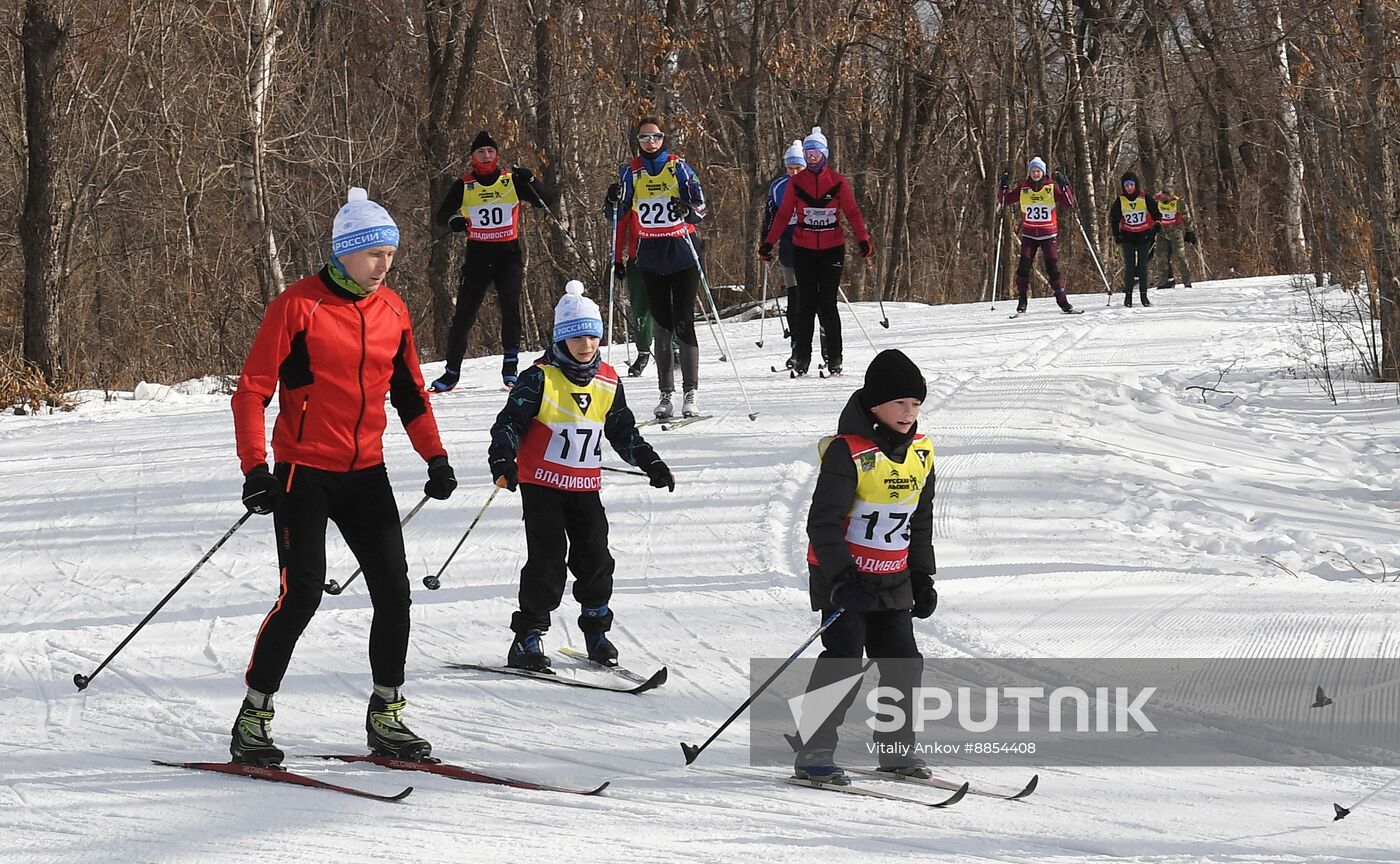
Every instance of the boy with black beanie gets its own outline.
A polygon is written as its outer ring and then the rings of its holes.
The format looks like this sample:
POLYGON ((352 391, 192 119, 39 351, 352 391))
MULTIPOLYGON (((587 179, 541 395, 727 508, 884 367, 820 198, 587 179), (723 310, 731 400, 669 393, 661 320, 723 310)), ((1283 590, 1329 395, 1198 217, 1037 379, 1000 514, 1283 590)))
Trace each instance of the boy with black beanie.
MULTIPOLYGON (((898 703, 909 717, 913 690, 919 683, 922 657, 914 640, 912 618, 929 618, 938 603, 932 577, 936 571, 932 535, 934 487, 934 452, 932 442, 917 431, 918 413, 928 389, 918 367, 899 350, 886 350, 877 355, 866 371, 864 386, 850 397, 838 420, 837 434, 820 442, 821 466, 807 521, 810 606, 824 618, 837 610, 844 610, 822 634, 823 649, 808 686, 808 693, 861 672, 863 654, 875 660, 880 669, 880 683, 903 693, 898 703)), ((802 779, 845 786, 849 781, 834 759, 838 729, 855 696, 855 687, 797 752, 794 775, 802 779)), ((926 778, 931 774, 914 752, 912 728, 874 734, 881 771, 926 778)))

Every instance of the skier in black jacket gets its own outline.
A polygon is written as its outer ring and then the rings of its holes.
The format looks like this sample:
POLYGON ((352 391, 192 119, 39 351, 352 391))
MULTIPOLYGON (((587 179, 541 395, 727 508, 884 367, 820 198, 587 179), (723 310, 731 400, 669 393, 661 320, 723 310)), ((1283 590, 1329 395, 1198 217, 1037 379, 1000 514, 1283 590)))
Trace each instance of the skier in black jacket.
MULTIPOLYGON (((826 617, 837 609, 845 610, 822 634, 823 649, 807 689, 811 692, 860 672, 866 653, 879 664, 881 685, 898 689, 904 694, 899 702, 907 717, 921 668, 921 656, 914 639, 912 619, 930 617, 938 601, 932 578, 936 570, 933 542, 934 456, 932 442, 916 430, 919 411, 927 389, 918 367, 902 352, 887 349, 876 356, 866 372, 864 386, 853 394, 840 415, 837 435, 821 441, 821 466, 808 517, 810 598, 812 609, 826 617)), ((848 783, 834 756, 838 730, 855 695, 854 689, 802 746, 794 762, 798 778, 838 784, 848 783)), ((914 755, 912 729, 875 734, 881 770, 917 777, 931 776, 922 760, 914 755)))

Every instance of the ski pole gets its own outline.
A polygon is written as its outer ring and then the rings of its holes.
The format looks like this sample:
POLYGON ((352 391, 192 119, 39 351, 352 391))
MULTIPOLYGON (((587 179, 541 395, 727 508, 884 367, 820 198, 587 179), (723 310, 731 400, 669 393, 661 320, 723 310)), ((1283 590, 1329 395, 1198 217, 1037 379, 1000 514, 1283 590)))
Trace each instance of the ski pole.
POLYGON ((762 284, 762 291, 760 308, 761 312, 760 319, 760 330, 759 337, 756 343, 756 347, 763 348, 764 340, 763 334, 766 317, 766 301, 768 289, 770 264, 766 261, 763 265, 762 284))
MULTIPOLYGON (((354 582, 363 570, 362 566, 356 569, 343 585, 332 579, 323 586, 326 592, 333 595, 339 595, 354 582)), ((425 494, 418 504, 410 510, 408 514, 400 521, 400 528, 404 527, 422 508, 431 497, 425 494)))
POLYGON ((1365 795, 1349 807, 1343 807, 1338 804, 1333 804, 1335 813, 1333 821, 1341 820, 1366 801, 1400 781, 1400 776, 1397 776, 1382 786, 1365 795))
POLYGON ((444 562, 436 574, 424 577, 422 581, 425 587, 430 590, 438 590, 440 586, 440 576, 444 573, 448 566, 488 508, 500 490, 504 488, 503 479, 497 481, 490 495, 444 562))
POLYGON ((563 237, 567 240, 587 272, 600 297, 608 293, 597 281, 595 272, 578 244, 548 204, 535 186, 532 179, 527 179, 526 184, 539 199, 545 212, 555 224, 563 237))
POLYGON ((1080 228, 1082 236, 1089 251, 1097 271, 1105 285, 1107 300, 1111 305, 1112 293, 1111 286, 1106 276, 1093 246, 1082 221, 1076 207, 1073 211, 1076 223, 1080 228))
POLYGON ((838 292, 840 293, 841 299, 845 302, 852 317, 872 348, 878 354, 878 349, 861 322, 853 306, 848 299, 843 289, 838 284, 838 292))
POLYGON ((991 308, 995 310, 995 303, 999 295, 1001 285, 1000 274, 1000 265, 1003 243, 1000 238, 1005 215, 1005 208, 999 205, 997 218, 995 223, 994 246, 995 250, 994 259, 994 268, 992 286, 992 299, 991 308))
POLYGON ((883 306, 883 288, 878 302, 882 317, 880 324, 883 328, 888 329, 890 325, 888 316, 883 306))
POLYGON ((617 473, 643 477, 650 477, 644 471, 632 470, 603 465, 600 470, 617 473))
POLYGON ((608 286, 608 311, 607 334, 608 338, 607 355, 607 362, 611 363, 611 349, 613 345, 613 320, 616 290, 616 235, 618 220, 618 203, 613 204, 610 222, 608 274, 607 278, 608 286))
POLYGON ((686 765, 692 764, 699 755, 772 684, 774 680, 794 662, 824 631, 830 627, 845 610, 838 608, 827 616, 810 636, 780 665, 778 669, 737 708, 704 743, 698 746, 681 743, 686 765))
POLYGON ((79 691, 85 690, 89 684, 124 648, 163 607, 215 553, 253 514, 251 510, 244 513, 225 533, 196 563, 99 665, 87 676, 80 673, 74 674, 73 681, 79 691))
MULTIPOLYGON (((723 353, 728 354, 727 347, 727 337, 724 332, 718 309, 711 291, 708 279, 702 266, 696 249, 692 242, 688 233, 681 235, 694 260, 710 305, 713 311, 718 328, 718 334, 717 339, 724 339, 723 353)), ((729 361, 739 384, 743 398, 749 411, 749 420, 755 420, 758 415, 753 409, 741 376, 731 353, 729 361)))
POLYGON ((450 230, 436 237, 427 245, 410 254, 399 261, 395 261, 391 267, 390 271, 396 270, 408 264, 435 247, 443 240, 450 236, 453 232, 450 230))

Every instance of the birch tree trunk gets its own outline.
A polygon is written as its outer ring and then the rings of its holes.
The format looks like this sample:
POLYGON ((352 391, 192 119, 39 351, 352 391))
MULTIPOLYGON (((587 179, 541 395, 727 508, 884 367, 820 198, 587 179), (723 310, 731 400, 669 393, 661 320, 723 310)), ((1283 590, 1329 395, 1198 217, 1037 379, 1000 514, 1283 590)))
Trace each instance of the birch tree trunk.
POLYGON ((1303 222, 1303 160, 1297 106, 1295 102, 1288 56, 1288 49, 1281 11, 1275 8, 1273 22, 1279 91, 1280 121, 1286 165, 1281 218, 1285 247, 1289 257, 1289 272, 1298 273, 1308 262, 1307 244, 1303 222))
POLYGON ((271 223, 266 190, 264 157, 266 142, 267 97, 271 88, 276 41, 280 33, 275 24, 271 0, 251 0, 247 37, 248 55, 246 99, 247 124, 240 138, 238 176, 243 195, 247 229, 255 248, 254 262, 263 303, 269 302, 285 288, 285 280, 271 223))

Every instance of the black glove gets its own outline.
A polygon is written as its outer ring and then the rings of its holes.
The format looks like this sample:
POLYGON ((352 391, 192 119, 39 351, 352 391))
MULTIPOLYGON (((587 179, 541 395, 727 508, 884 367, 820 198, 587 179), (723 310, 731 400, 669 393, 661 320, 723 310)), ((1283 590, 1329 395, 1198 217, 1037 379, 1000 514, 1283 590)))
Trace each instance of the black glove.
POLYGON ((1069 182, 1062 170, 1057 169, 1053 175, 1053 179, 1056 185, 1063 187, 1069 187, 1069 182))
POLYGON ((534 175, 530 169, 518 166, 512 167, 512 175, 516 180, 518 184, 528 187, 530 187, 534 175))
POLYGON ((764 242, 760 244, 758 251, 758 256, 765 261, 771 261, 773 257, 773 252, 774 246, 770 243, 764 242))
POLYGON ((506 490, 511 491, 516 491, 518 483, 517 465, 514 459, 502 457, 495 457, 490 460, 489 465, 493 480, 499 485, 499 481, 504 480, 506 490))
POLYGON ((687 220, 693 212, 693 208, 686 202, 679 198, 674 199, 675 205, 675 209, 679 218, 687 220))
POLYGON ((1000 189, 1004 191, 1009 189, 1010 173, 1005 171, 1001 174, 1000 181, 1000 189))
POLYGON ((867 239, 858 242, 858 248, 862 258, 867 259, 873 255, 873 246, 871 241, 867 239))
POLYGON ((913 593, 913 602, 912 613, 914 617, 922 619, 929 618, 937 607, 938 596, 931 576, 927 574, 917 573, 911 575, 911 585, 913 593))
POLYGON ((669 468, 660 458, 656 458, 643 468, 650 479, 650 485, 654 488, 666 488, 673 493, 675 486, 675 479, 669 468))
POLYGON ((429 478, 426 482, 424 488, 424 494, 436 500, 444 500, 448 499, 457 486, 455 474, 446 456, 439 455, 433 457, 429 460, 427 469, 429 478))
POLYGON ((860 580, 848 571, 848 575, 835 582, 831 591, 831 600, 834 605, 842 608, 849 612, 865 612, 871 610, 876 605, 876 599, 860 580))
POLYGON ((1113 235, 1115 244, 1119 245, 1123 245, 1124 240, 1120 232, 1114 230, 1113 235))
POLYGON ((469 222, 463 215, 455 214, 449 220, 449 228, 451 232, 466 233, 469 229, 469 222))
POLYGON ((613 182, 607 189, 605 195, 605 203, 610 206, 615 206, 620 203, 621 195, 621 187, 619 183, 613 182))
POLYGON ((282 496, 281 484, 271 473, 266 465, 258 465, 246 473, 242 493, 242 500, 247 510, 255 514, 264 515, 271 514, 282 496))
POLYGON ((1187 243, 1193 245, 1197 245, 1197 237, 1193 230, 1187 230, 1184 234, 1184 238, 1187 243))
POLYGON ((623 260, 619 259, 614 262, 614 278, 619 281, 625 281, 627 274, 627 265, 623 260))

